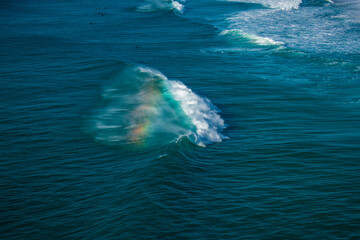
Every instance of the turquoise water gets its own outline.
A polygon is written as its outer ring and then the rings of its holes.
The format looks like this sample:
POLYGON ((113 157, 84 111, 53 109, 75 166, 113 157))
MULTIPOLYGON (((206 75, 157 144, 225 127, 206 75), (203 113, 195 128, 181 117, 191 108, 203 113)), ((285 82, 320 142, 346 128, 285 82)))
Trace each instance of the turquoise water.
POLYGON ((0 7, 0 239, 333 239, 360 239, 360 84, 360 2, 353 0, 242 0, 222 1, 210 0, 168 1, 164 0, 104 1, 43 1, 4 0, 0 7))

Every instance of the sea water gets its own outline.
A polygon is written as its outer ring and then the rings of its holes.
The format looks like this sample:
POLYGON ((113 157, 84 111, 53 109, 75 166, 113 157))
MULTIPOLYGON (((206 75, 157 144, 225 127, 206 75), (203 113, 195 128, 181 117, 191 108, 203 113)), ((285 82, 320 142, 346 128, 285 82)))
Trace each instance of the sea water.
POLYGON ((360 176, 360 2, 353 0, 183 0, 86 1, 4 0, 0 5, 0 239, 356 239, 360 239, 360 176))

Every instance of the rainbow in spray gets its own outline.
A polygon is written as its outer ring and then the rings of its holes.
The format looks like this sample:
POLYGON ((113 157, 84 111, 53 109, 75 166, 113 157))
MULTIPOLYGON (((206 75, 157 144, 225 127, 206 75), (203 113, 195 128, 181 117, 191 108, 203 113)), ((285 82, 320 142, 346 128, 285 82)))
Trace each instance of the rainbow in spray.
POLYGON ((187 137, 194 143, 200 146, 204 146, 209 143, 214 142, 221 142, 224 137, 220 132, 226 127, 217 110, 208 99, 202 98, 195 93, 181 82, 177 81, 169 80, 160 72, 150 68, 136 66, 138 67, 128 67, 117 76, 104 90, 102 95, 104 104, 96 111, 91 120, 92 132, 95 136, 97 140, 110 144, 115 144, 124 142, 141 146, 147 146, 157 144, 166 144, 177 139, 181 138, 181 136, 187 137))

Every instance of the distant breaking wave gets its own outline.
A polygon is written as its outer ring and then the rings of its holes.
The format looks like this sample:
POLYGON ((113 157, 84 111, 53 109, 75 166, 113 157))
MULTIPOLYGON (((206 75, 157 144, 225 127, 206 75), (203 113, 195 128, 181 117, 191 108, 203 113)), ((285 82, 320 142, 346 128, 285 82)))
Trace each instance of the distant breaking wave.
POLYGON ((226 0, 229 2, 236 2, 253 3, 260 4, 266 7, 284 10, 298 9, 300 5, 302 2, 302 0, 226 0))
POLYGON ((188 137, 190 141, 200 146, 205 146, 210 143, 215 142, 221 142, 224 137, 221 132, 225 127, 224 121, 219 115, 217 110, 208 99, 199 96, 181 82, 179 81, 168 80, 164 75, 156 70, 146 67, 129 67, 113 80, 104 90, 102 95, 103 101, 103 105, 96 111, 91 120, 90 130, 95 136, 97 140, 111 144, 123 143, 124 142, 142 146, 162 144, 178 139, 183 136, 188 137))
POLYGON ((137 8, 137 11, 144 12, 152 12, 161 10, 174 11, 178 13, 183 13, 185 8, 184 3, 187 1, 183 0, 176 0, 178 1, 172 0, 145 0, 146 3, 145 3, 137 8))
POLYGON ((258 45, 265 46, 275 46, 282 45, 285 43, 278 41, 276 41, 268 37, 261 37, 254 34, 252 34, 246 33, 238 29, 233 29, 229 30, 225 30, 220 33, 220 36, 223 36, 229 39, 232 39, 237 41, 248 42, 258 45))

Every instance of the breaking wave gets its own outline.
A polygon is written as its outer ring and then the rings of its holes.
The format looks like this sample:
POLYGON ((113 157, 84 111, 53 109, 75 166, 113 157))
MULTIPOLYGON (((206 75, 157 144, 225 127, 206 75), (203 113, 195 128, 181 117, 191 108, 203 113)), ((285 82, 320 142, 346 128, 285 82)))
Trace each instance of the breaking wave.
POLYGON ((137 11, 142 12, 153 12, 161 10, 174 11, 178 13, 183 13, 185 8, 184 3, 187 1, 183 0, 176 0, 178 1, 172 0, 145 0, 146 3, 145 3, 137 8, 137 11))
POLYGON ((286 10, 298 9, 300 5, 302 2, 302 0, 226 0, 229 2, 234 2, 253 3, 260 4, 266 7, 277 9, 286 10))
POLYGON ((220 36, 223 36, 229 39, 231 39, 239 42, 252 43, 257 45, 266 46, 277 46, 282 45, 285 43, 278 41, 276 41, 271 38, 267 37, 261 37, 254 34, 252 34, 246 33, 238 29, 232 29, 230 30, 225 30, 220 33, 220 36))
POLYGON ((104 90, 102 96, 102 105, 91 118, 91 130, 97 140, 110 144, 125 143, 123 142, 139 145, 150 145, 167 143, 183 136, 188 137, 190 141, 200 146, 205 146, 210 143, 215 142, 221 142, 224 137, 220 132, 225 128, 224 120, 220 116, 214 105, 208 99, 203 98, 196 94, 189 88, 179 81, 169 80, 163 74, 156 70, 146 67, 129 67, 117 76, 104 90))

